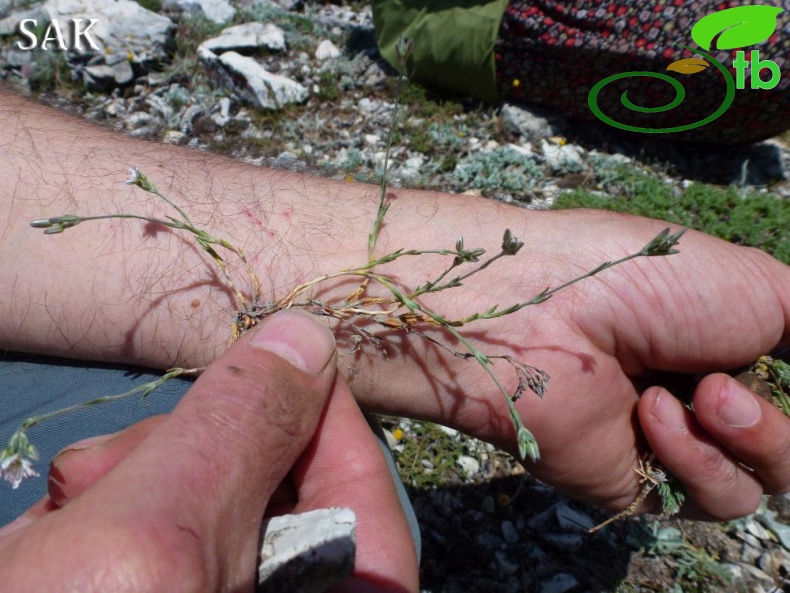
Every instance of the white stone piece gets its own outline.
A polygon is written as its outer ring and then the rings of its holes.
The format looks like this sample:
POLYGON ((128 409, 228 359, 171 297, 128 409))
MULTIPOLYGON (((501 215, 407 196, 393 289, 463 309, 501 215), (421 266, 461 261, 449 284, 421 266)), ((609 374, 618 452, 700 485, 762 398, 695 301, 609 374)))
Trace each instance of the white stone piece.
POLYGON ((227 51, 246 51, 262 48, 277 52, 284 51, 286 47, 284 31, 279 27, 270 23, 250 22, 226 28, 216 37, 207 40, 202 43, 201 47, 208 49, 217 54, 227 51))
POLYGON ((330 40, 326 39, 321 41, 316 50, 315 55, 316 59, 322 61, 339 58, 341 54, 341 52, 330 40))
POLYGON ((548 165, 553 169, 559 169, 569 164, 574 165, 582 165, 583 161, 582 157, 581 148, 571 144, 560 145, 552 144, 543 139, 541 142, 541 150, 545 158, 548 165))
POLYGON ((478 460, 470 456, 461 455, 456 462, 461 469, 465 477, 470 477, 475 475, 479 472, 480 468, 480 464, 478 460))
MULTIPOLYGON (((175 26, 169 18, 147 10, 132 0, 49 0, 42 7, 51 20, 63 22, 78 18, 97 20, 87 33, 95 40, 100 49, 98 55, 104 55, 106 63, 113 64, 121 60, 127 60, 133 63, 162 60, 167 57, 166 47, 171 43, 175 26)), ((63 27, 64 38, 71 35, 70 27, 63 27)), ((69 38, 66 45, 71 47, 73 42, 69 38)), ((87 45, 83 39, 83 46, 87 45)))
POLYGON ((227 0, 166 0, 163 7, 167 10, 178 10, 186 12, 191 12, 202 11, 206 18, 215 23, 220 24, 227 22, 235 16, 236 11, 227 0))
POLYGON ((128 84, 133 80, 133 72, 131 64, 125 60, 112 65, 104 64, 84 67, 82 79, 90 88, 110 87, 128 84))
POLYGON ((82 30, 87 30, 86 36, 80 38, 80 49, 76 50, 72 35, 72 27, 62 27, 65 45, 70 48, 67 54, 67 62, 77 75, 91 88, 108 88, 132 83, 134 76, 133 64, 147 67, 169 61, 168 49, 171 45, 175 26, 169 18, 147 10, 132 0, 49 0, 40 7, 49 20, 64 23, 81 18, 82 30), (87 22, 95 21, 88 29, 87 22), (93 50, 92 43, 98 48, 93 50))
POLYGON ((292 593, 318 593, 324 591, 353 572, 356 547, 355 529, 356 517, 349 508, 330 508, 317 510, 296 515, 286 515, 272 518, 266 526, 261 551, 261 560, 258 571, 258 593, 278 593, 285 591, 292 593))
POLYGON ((501 111, 501 116, 506 128, 523 136, 527 141, 534 142, 540 139, 560 134, 564 123, 564 117, 555 112, 532 106, 529 110, 510 104, 505 104, 501 111))
POLYGON ((270 73, 260 64, 252 58, 243 56, 233 51, 226 52, 218 57, 210 50, 201 46, 198 50, 198 57, 207 67, 217 72, 222 83, 233 91, 243 100, 265 110, 276 110, 287 104, 301 102, 307 99, 309 92, 306 87, 286 77, 270 73))

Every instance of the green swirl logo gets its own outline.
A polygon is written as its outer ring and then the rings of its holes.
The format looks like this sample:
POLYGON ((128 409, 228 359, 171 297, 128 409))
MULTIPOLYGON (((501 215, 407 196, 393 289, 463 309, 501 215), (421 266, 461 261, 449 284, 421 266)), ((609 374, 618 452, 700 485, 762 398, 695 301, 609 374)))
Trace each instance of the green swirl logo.
MULTIPOLYGON (((721 116, 732 105, 736 90, 745 88, 745 69, 751 65, 751 88, 770 89, 777 85, 781 76, 778 66, 770 60, 760 60, 758 51, 751 51, 751 62, 746 59, 744 51, 738 51, 733 66, 736 70, 736 81, 726 66, 704 51, 681 45, 683 49, 688 49, 699 57, 678 60, 668 65, 667 70, 688 76, 701 72, 713 64, 724 77, 727 89, 721 105, 711 114, 698 121, 683 125, 660 128, 636 126, 618 122, 605 114, 598 105, 598 96, 606 85, 621 79, 637 77, 655 78, 666 82, 672 86, 676 96, 667 104, 655 107, 642 107, 630 100, 626 91, 621 94, 620 101, 629 110, 640 113, 659 113, 672 110, 683 102, 686 96, 685 88, 677 79, 667 74, 647 71, 631 71, 609 76, 593 86, 588 96, 588 105, 597 118, 606 123, 623 130, 646 133, 666 133, 687 131, 708 124, 721 116), (769 81, 764 81, 759 77, 762 69, 770 69, 771 77, 769 81)), ((692 27, 691 37, 701 47, 709 51, 714 41, 718 50, 736 49, 765 41, 775 32, 777 24, 777 17, 784 9, 772 6, 751 5, 726 9, 703 17, 692 27)))

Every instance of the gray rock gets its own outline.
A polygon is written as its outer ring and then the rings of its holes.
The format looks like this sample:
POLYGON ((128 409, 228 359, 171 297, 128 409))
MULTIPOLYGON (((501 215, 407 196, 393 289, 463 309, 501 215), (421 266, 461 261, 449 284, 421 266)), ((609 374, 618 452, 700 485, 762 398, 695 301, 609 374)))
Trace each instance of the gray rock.
POLYGON ((584 536, 575 534, 559 533, 545 533, 540 535, 542 540, 557 550, 566 551, 574 551, 582 547, 585 540, 584 536))
POLYGON ((21 68, 29 65, 33 63, 34 52, 28 51, 20 50, 11 48, 0 52, 0 63, 4 62, 3 67, 21 68))
POLYGON ((287 11, 294 11, 298 10, 303 6, 304 0, 253 0, 251 3, 252 6, 272 6, 283 9, 287 11))
POLYGON ((373 62, 366 70, 362 76, 362 86, 374 87, 385 84, 387 78, 387 73, 379 62, 373 62))
POLYGON ((321 61, 339 58, 341 54, 341 52, 330 40, 326 39, 321 41, 315 52, 315 58, 321 61))
MULTIPOLYGON (((424 161, 423 156, 415 156, 407 159, 398 170, 398 176, 405 178, 417 178, 420 174, 420 169, 424 161)), ((478 460, 468 456, 460 456, 457 463, 463 470, 466 477, 475 475, 480 470, 480 465, 478 460)))
MULTIPOLYGON (((461 455, 455 461, 464 473, 464 477, 469 478, 476 475, 480 470, 480 462, 476 459, 467 455, 461 455)), ((418 173, 423 160, 421 159, 413 164, 417 166, 406 169, 406 165, 413 159, 408 159, 400 172, 405 178, 407 176, 406 171, 412 176, 418 173)))
MULTIPOLYGON (((15 12, 4 18, 0 19, 0 36, 15 35, 22 20, 27 19, 35 19, 39 24, 43 21, 49 20, 47 12, 41 7, 37 7, 31 9, 15 12)), ((20 40, 25 46, 28 42, 20 40)), ((15 42, 12 47, 18 47, 15 42)))
POLYGON ((494 513, 495 509, 495 504, 494 500, 492 496, 486 496, 483 501, 481 505, 481 510, 485 513, 490 514, 494 513))
POLYGON ((131 65, 127 60, 123 60, 112 65, 104 64, 93 66, 87 66, 81 70, 83 83, 92 88, 111 88, 117 86, 123 86, 132 82, 134 78, 134 73, 131 65))
POLYGON ((570 507, 567 503, 563 501, 556 506, 556 517, 559 527, 567 531, 579 533, 586 533, 595 526, 595 522, 585 513, 576 510, 570 507))
POLYGON ((227 125, 232 120, 230 113, 231 102, 229 98, 222 97, 212 111, 209 117, 213 121, 221 128, 227 125))
POLYGON ((166 0, 162 6, 167 10, 187 12, 201 12, 211 21, 215 23, 220 24, 227 22, 235 16, 235 10, 227 0, 166 0))
POLYGON ((542 583, 538 589, 540 593, 566 593, 578 587, 580 583, 574 576, 567 573, 560 573, 555 575, 550 579, 542 583))
POLYGON ((756 564, 764 573, 771 575, 775 575, 779 573, 787 563, 786 552, 780 548, 776 548, 772 550, 764 552, 757 560, 756 564))
POLYGON ((745 531, 762 541, 767 541, 770 537, 768 533, 764 527, 759 523, 751 517, 747 517, 744 521, 745 521, 745 531))
POLYGON ((206 40, 200 46, 217 54, 227 51, 249 51, 261 48, 279 52, 286 49, 284 31, 279 27, 270 23, 251 22, 230 27, 223 30, 219 36, 206 40))
POLYGON ((244 101, 264 110, 276 110, 287 104, 304 102, 309 94, 308 89, 296 82, 286 77, 270 73, 263 66, 253 59, 231 51, 218 56, 206 48, 199 48, 198 56, 207 67, 218 75, 221 83, 232 91, 244 101))
POLYGON ((370 10, 357 11, 349 7, 326 3, 320 6, 314 16, 315 21, 329 27, 337 27, 341 29, 373 28, 372 15, 370 10))
POLYGON ((148 125, 152 123, 153 117, 148 113, 141 111, 130 114, 125 120, 125 123, 128 129, 133 130, 141 128, 148 125))
POLYGON ((497 549, 503 544, 503 540, 497 535, 489 531, 484 531, 474 534, 474 541, 483 548, 488 549, 497 549))
POLYGON ((522 136, 529 142, 535 142, 541 139, 561 134, 565 118, 561 115, 542 108, 532 106, 528 109, 505 103, 501 111, 501 117, 506 128, 522 136))
POLYGON ((30 2, 26 0, 0 0, 0 18, 4 18, 10 14, 10 13, 18 8, 23 7, 29 7, 30 2))
POLYGON ((177 130, 168 130, 164 135, 163 142, 170 144, 175 144, 179 145, 184 144, 188 141, 188 136, 182 132, 177 130))
POLYGON ((201 105, 190 105, 180 116, 180 131, 187 135, 191 135, 193 130, 193 124, 200 116, 204 114, 205 110, 201 105))
POLYGON ((766 510, 756 515, 757 519, 775 535, 786 550, 790 550, 790 526, 782 523, 775 519, 775 512, 768 510, 766 510))
POLYGON ((511 521, 504 520, 501 525, 501 529, 503 537, 506 543, 511 544, 517 543, 519 540, 519 536, 515 527, 511 521))
POLYGON ((350 509, 329 508, 317 510, 297 515, 286 515, 272 518, 265 527, 258 572, 259 580, 256 590, 264 593, 286 591, 297 593, 318 593, 326 590, 353 572, 356 547, 355 527, 357 518, 350 509))
POLYGON ((494 555, 500 577, 503 578, 515 574, 520 568, 519 564, 513 560, 511 560, 508 554, 502 551, 496 551, 494 555))
POLYGON ((756 580, 760 583, 770 587, 775 584, 773 579, 768 575, 764 572, 755 566, 748 564, 743 563, 739 566, 741 566, 743 573, 751 578, 756 580))
POLYGON ((306 169, 306 163, 298 158, 295 154, 285 151, 279 154, 272 162, 272 166, 275 168, 284 169, 294 171, 300 171, 306 169))
POLYGON ((571 167, 576 167, 581 168, 583 162, 582 149, 572 144, 559 145, 550 143, 543 139, 541 142, 541 150, 545 159, 547 164, 554 170, 560 170, 571 167))
MULTIPOLYGON (((131 83, 134 78, 133 66, 152 67, 168 60, 173 40, 174 25, 170 19, 145 9, 132 0, 50 0, 42 6, 49 19, 64 22, 70 19, 97 19, 87 33, 100 49, 94 51, 83 42, 81 50, 72 49, 67 52, 67 60, 77 76, 90 87, 120 86, 131 83)), ((72 47, 71 28, 64 29, 67 46, 72 47)))
POLYGON ((741 560, 751 564, 755 564, 760 556, 762 551, 762 546, 756 547, 747 543, 744 543, 741 548, 741 560))

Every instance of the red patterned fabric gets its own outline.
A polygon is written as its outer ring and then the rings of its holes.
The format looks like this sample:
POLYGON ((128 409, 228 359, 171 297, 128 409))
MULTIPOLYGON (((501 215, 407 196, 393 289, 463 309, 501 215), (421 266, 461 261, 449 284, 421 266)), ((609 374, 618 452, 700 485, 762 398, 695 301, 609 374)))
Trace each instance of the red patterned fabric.
MULTIPOLYGON (((496 47, 497 79, 500 96, 511 100, 541 104, 580 119, 596 120, 588 104, 588 94, 595 84, 610 75, 632 71, 667 72, 666 67, 675 60, 695 55, 675 44, 697 48, 690 35, 692 26, 705 15, 745 3, 730 2, 667 0, 637 0, 623 4, 600 0, 511 0, 502 21, 496 47)), ((729 143, 751 142, 777 135, 790 126, 790 0, 761 3, 780 6, 786 10, 778 16, 776 30, 768 41, 744 48, 748 55, 753 48, 759 50, 761 60, 770 59, 780 67, 781 80, 774 89, 750 89, 750 70, 746 70, 746 89, 736 90, 734 102, 720 118, 697 129, 666 135, 680 141, 729 143)), ((725 97, 726 87, 723 75, 713 66, 695 75, 673 74, 687 91, 684 101, 674 109, 661 113, 639 114, 625 108, 620 102, 620 95, 627 90, 629 99, 639 106, 654 107, 670 103, 676 93, 667 82, 644 77, 626 79, 610 83, 599 96, 599 105, 605 114, 620 122, 643 127, 659 128, 676 126, 698 121, 717 110, 725 97)), ((712 52, 735 75, 732 63, 738 50, 712 52)))

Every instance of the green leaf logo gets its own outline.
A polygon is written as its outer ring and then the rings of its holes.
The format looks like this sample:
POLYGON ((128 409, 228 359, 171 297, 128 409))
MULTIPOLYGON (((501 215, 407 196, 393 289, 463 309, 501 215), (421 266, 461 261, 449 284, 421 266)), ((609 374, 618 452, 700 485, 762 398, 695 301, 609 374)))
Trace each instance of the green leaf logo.
POLYGON ((691 31, 692 38, 698 45, 706 50, 710 50, 714 38, 720 34, 716 44, 716 49, 725 50, 743 47, 759 43, 769 38, 775 32, 777 15, 783 12, 782 8, 772 6, 750 5, 730 8, 705 16, 694 25, 691 31))

